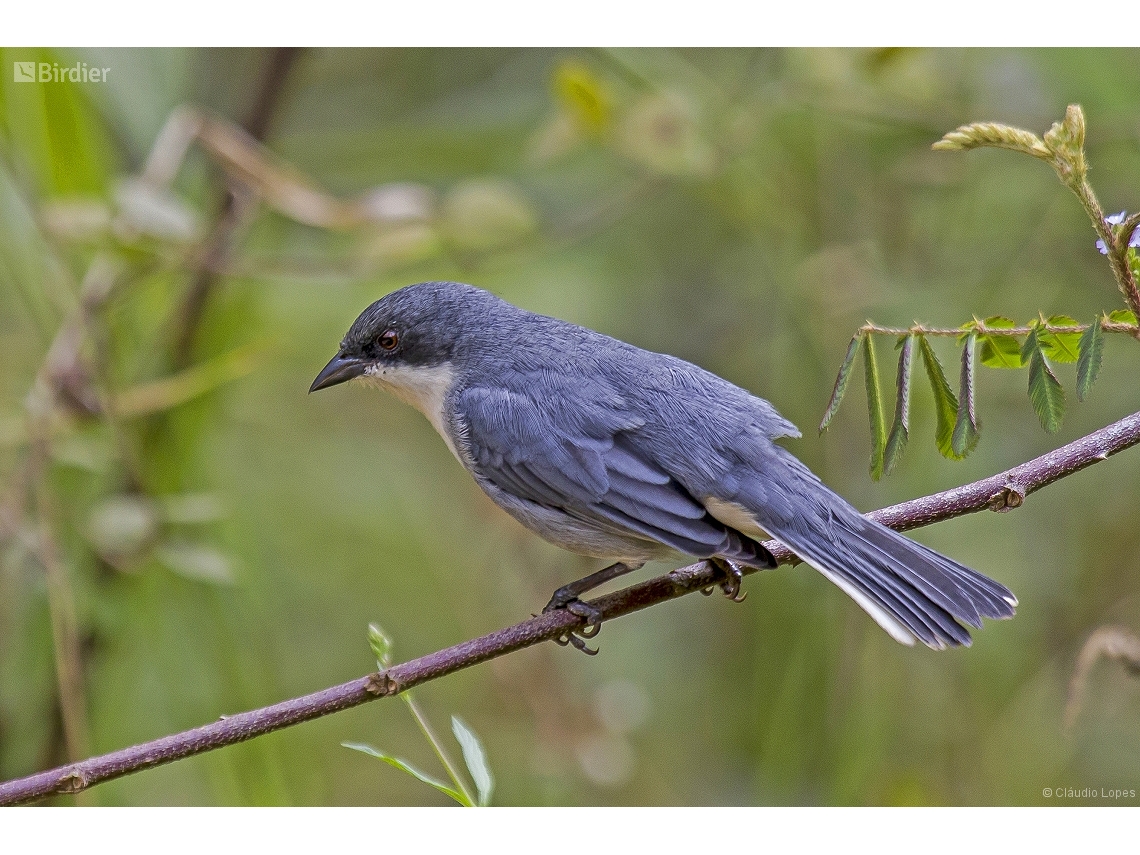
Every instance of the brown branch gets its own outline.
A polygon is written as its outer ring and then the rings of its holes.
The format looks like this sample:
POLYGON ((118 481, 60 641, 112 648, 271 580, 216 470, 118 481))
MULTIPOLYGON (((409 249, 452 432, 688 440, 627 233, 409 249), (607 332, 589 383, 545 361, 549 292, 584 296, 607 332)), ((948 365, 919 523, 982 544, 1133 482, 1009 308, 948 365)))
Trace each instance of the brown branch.
MULTIPOLYGON (((0 806, 30 802, 49 795, 79 792, 100 782, 249 739, 285 727, 399 693, 417 685, 584 627, 582 619, 564 610, 559 610, 320 692, 248 712, 223 717, 218 721, 195 729, 13 781, 0 784, 0 806)), ((1027 495, 1140 442, 1140 411, 1036 459, 980 481, 877 511, 869 515, 892 528, 906 530, 985 509, 1006 510, 1020 506, 1027 495)), ((723 582, 722 572, 706 562, 700 562, 591 601, 607 621, 723 582)), ((765 544, 781 563, 795 563, 796 557, 779 543, 765 544)))

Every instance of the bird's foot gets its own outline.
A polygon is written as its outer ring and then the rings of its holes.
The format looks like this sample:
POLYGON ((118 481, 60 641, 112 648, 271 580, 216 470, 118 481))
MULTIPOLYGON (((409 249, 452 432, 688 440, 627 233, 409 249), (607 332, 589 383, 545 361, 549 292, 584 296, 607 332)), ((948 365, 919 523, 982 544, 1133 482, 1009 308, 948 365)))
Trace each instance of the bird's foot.
POLYGON ((557 609, 564 609, 585 620, 584 627, 572 630, 554 640, 563 645, 570 644, 580 651, 594 656, 598 651, 588 647, 583 640, 596 636, 600 629, 603 616, 600 610, 581 600, 580 596, 609 581, 641 567, 643 562, 631 562, 619 561, 583 578, 562 587, 555 591, 547 605, 543 609, 544 613, 557 609))
POLYGON ((720 587, 724 595, 734 602, 741 603, 746 599, 747 593, 740 590, 743 578, 743 573, 739 566, 730 560, 719 557, 707 559, 710 565, 722 571, 725 575, 725 579, 720 582, 720 587))
POLYGON ((558 589, 543 610, 543 614, 558 609, 563 609, 583 619, 586 623, 583 627, 572 630, 554 639, 561 646, 571 645, 576 649, 588 655, 596 655, 599 649, 589 647, 584 640, 595 637, 601 629, 602 615, 600 610, 581 600, 572 594, 568 594, 565 589, 558 589))

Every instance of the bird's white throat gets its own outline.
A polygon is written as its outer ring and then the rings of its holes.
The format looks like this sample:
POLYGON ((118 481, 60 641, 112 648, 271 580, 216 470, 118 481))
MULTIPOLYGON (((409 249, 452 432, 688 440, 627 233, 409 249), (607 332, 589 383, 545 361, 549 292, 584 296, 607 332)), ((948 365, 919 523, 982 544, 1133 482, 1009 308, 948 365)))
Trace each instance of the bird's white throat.
POLYGON ((454 372, 449 364, 430 367, 419 367, 403 365, 374 365, 368 368, 361 378, 364 382, 388 392, 421 412, 440 435, 453 455, 462 462, 449 430, 444 408, 445 397, 452 387, 454 372))

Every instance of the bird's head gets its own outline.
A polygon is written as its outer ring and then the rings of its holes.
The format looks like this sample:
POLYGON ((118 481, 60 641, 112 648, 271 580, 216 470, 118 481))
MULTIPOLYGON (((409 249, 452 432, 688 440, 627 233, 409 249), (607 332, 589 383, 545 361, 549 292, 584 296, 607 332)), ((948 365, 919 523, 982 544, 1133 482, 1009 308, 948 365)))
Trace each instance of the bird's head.
POLYGON ((312 382, 309 392, 326 388, 360 377, 371 380, 418 406, 416 389, 428 382, 435 384, 454 375, 457 360, 480 345, 480 331, 489 336, 496 323, 497 315, 513 308, 493 295, 469 285, 450 282, 428 282, 405 287, 376 301, 361 313, 343 338, 339 351, 312 382))

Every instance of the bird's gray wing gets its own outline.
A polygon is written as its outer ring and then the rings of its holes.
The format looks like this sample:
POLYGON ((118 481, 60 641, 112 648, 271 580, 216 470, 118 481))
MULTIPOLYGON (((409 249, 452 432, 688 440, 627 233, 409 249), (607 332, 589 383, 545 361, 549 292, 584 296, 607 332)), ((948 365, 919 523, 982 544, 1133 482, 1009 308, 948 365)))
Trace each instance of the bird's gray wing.
POLYGON ((626 407, 618 395, 572 400, 564 395, 548 395, 541 404, 525 393, 501 388, 467 387, 455 399, 458 432, 476 475, 515 497, 561 511, 600 530, 626 535, 633 533, 691 555, 706 557, 716 554, 747 561, 758 556, 755 545, 711 516, 703 505, 661 467, 639 452, 635 436, 644 421, 626 407))

